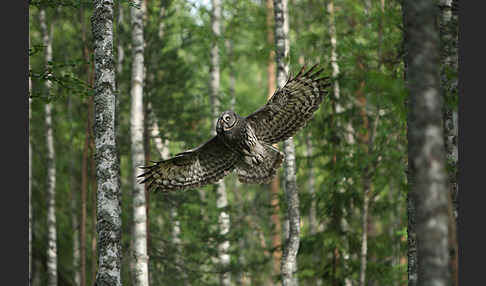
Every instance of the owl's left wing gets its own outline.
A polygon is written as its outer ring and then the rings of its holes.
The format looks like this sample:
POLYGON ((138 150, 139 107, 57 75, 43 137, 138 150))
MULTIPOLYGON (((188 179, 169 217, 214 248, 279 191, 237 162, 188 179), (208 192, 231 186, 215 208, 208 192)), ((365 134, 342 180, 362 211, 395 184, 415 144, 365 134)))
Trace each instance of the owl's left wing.
POLYGON ((247 122, 251 125, 259 139, 269 144, 273 144, 284 140, 292 136, 308 122, 318 108, 323 99, 323 96, 328 93, 327 89, 331 83, 329 77, 318 77, 322 69, 314 71, 317 65, 315 65, 304 73, 305 66, 300 71, 294 78, 290 77, 284 86, 276 91, 264 106, 253 113, 246 117, 247 122))
POLYGON ((232 151, 221 141, 219 137, 215 136, 197 148, 180 153, 169 159, 160 161, 150 166, 143 167, 141 168, 148 170, 139 176, 144 178, 140 183, 148 183, 149 190, 155 189, 159 189, 163 191, 179 190, 197 187, 216 182, 234 169, 240 155, 232 151))

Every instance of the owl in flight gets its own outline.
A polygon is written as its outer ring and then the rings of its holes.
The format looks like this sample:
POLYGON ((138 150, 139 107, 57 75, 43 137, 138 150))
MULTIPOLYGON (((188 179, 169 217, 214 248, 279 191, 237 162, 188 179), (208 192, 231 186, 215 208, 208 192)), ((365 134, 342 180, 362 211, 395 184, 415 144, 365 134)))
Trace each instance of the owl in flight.
POLYGON ((169 159, 156 162, 153 165, 142 167, 146 171, 138 177, 144 177, 140 183, 147 183, 150 190, 172 191, 198 187, 216 182, 234 170, 240 182, 261 184, 270 182, 283 162, 284 154, 271 145, 283 141, 292 136, 308 122, 323 100, 323 96, 328 93, 327 89, 330 85, 329 77, 318 77, 322 69, 315 71, 317 64, 305 72, 304 66, 295 77, 290 76, 284 86, 276 91, 266 104, 250 115, 243 117, 230 110, 222 113, 218 119, 216 126, 217 135, 198 147, 178 154, 169 159))

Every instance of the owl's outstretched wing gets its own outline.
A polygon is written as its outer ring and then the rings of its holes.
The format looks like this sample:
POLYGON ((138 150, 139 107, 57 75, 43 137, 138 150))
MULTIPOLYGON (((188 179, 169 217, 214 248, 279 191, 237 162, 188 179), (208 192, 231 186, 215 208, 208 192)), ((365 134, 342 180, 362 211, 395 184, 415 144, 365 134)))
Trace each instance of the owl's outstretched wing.
POLYGON ((216 136, 197 148, 180 153, 169 159, 157 162, 150 166, 141 167, 147 171, 140 175, 144 179, 139 183, 148 183, 149 190, 160 190, 164 191, 179 190, 197 187, 216 182, 234 169, 240 155, 227 148, 219 138, 216 136))
POLYGON ((305 66, 300 71, 294 78, 290 77, 284 86, 276 91, 264 106, 253 113, 246 117, 247 122, 251 125, 255 132, 258 139, 270 144, 273 144, 284 140, 292 136, 308 122, 323 100, 323 96, 328 93, 327 89, 331 83, 329 77, 318 77, 322 69, 314 71, 318 65, 315 65, 304 73, 305 66))

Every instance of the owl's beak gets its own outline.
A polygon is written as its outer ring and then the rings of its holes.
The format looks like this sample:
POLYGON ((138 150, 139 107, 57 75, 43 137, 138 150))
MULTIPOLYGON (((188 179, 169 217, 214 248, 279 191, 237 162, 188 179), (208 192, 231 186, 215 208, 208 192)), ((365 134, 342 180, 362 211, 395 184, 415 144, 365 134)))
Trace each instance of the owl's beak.
POLYGON ((219 118, 216 125, 216 129, 217 133, 222 133, 223 131, 223 127, 221 123, 221 121, 219 118))

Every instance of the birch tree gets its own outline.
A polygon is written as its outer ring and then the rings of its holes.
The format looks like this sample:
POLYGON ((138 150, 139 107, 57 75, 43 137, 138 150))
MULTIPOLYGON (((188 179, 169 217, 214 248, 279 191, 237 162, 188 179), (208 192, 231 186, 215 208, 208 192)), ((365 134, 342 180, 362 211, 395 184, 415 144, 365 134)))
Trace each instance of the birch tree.
MULTIPOLYGON (((214 137, 216 134, 216 122, 220 112, 220 103, 219 99, 220 91, 220 71, 219 44, 221 36, 221 23, 222 5, 221 0, 212 0, 211 13, 211 25, 213 36, 211 51, 210 80, 210 99, 213 117, 211 133, 214 137)), ((226 237, 228 235, 230 227, 230 220, 229 213, 224 210, 228 205, 226 190, 224 179, 221 179, 217 184, 217 197, 216 207, 220 210, 218 219, 219 233, 222 237, 226 237)), ((230 285, 231 278, 230 274, 227 270, 230 262, 230 257, 229 253, 230 244, 229 240, 226 238, 218 244, 218 258, 221 269, 220 280, 220 284, 224 286, 230 285)))
MULTIPOLYGON (((49 102, 45 104, 46 143, 47 145, 47 156, 46 160, 47 170, 47 221, 48 235, 47 260, 47 264, 48 286, 53 286, 57 285, 57 244, 56 221, 55 206, 56 168, 52 116, 52 104, 49 102)), ((48 65, 52 60, 52 25, 48 28, 46 21, 46 14, 44 9, 42 9, 39 14, 42 33, 43 44, 45 48, 44 61, 45 68, 48 69, 48 65)), ((45 87, 47 95, 49 98, 52 85, 51 80, 45 80, 45 87)))
POLYGON ((457 202, 458 192, 458 163, 459 159, 458 152, 458 115, 457 108, 452 107, 453 103, 458 103, 458 6, 458 0, 439 0, 439 6, 441 11, 440 16, 440 31, 441 61, 440 80, 443 97, 446 103, 443 108, 444 141, 449 174, 449 229, 449 246, 451 258, 451 272, 453 285, 458 285, 458 256, 457 233, 457 226, 458 206, 457 202))
POLYGON ((433 1, 412 1, 408 0, 403 2, 406 57, 406 84, 409 92, 408 105, 408 143, 409 193, 413 198, 415 210, 416 242, 418 262, 417 285, 450 285, 448 239, 448 215, 447 211, 448 201, 447 177, 445 169, 445 156, 442 123, 442 100, 440 92, 439 71, 439 35, 435 22, 439 13, 433 1))
MULTIPOLYGON (((298 285, 298 281, 295 275, 297 271, 297 255, 300 241, 299 237, 300 233, 300 222, 299 199, 297 191, 295 164, 295 149, 292 136, 284 142, 285 164, 285 191, 287 203, 287 213, 289 224, 289 234, 284 245, 281 266, 281 272, 282 282, 284 286, 291 285, 298 285)), ((277 87, 282 88, 285 84, 289 70, 289 64, 288 60, 289 54, 289 38, 288 34, 289 30, 287 0, 274 0, 275 34, 276 57, 277 73, 277 87)))
POLYGON ((113 19, 114 5, 113 0, 94 0, 94 12, 91 20, 94 44, 94 63, 95 67, 94 96, 94 105, 95 113, 94 130, 96 154, 97 198, 97 222, 98 246, 98 269, 95 285, 121 285, 121 200, 118 153, 115 130, 115 77, 113 47, 113 19))
MULTIPOLYGON (((280 274, 280 264, 282 255, 281 244, 281 234, 282 230, 280 216, 279 187, 279 177, 275 176, 272 180, 270 185, 271 195, 270 203, 272 210, 271 218, 272 234, 271 243, 273 251, 272 253, 273 261, 272 259, 273 267, 273 275, 276 276, 280 274)), ((275 52, 273 48, 269 51, 269 57, 267 67, 267 100, 272 96, 276 89, 275 58, 275 52)), ((274 26, 273 19, 274 21, 273 0, 266 0, 266 18, 267 38, 267 42, 270 47, 274 46, 275 42, 274 35, 274 26)), ((274 147, 278 146, 276 143, 274 147)))
MULTIPOLYGON (((70 193, 71 220, 73 235, 73 263, 72 265, 74 273, 74 277, 73 278, 75 286, 79 286, 81 282, 80 261, 80 252, 79 229, 78 206, 79 201, 77 196, 79 196, 76 191, 73 180, 75 175, 74 170, 75 160, 71 158, 69 165, 69 171, 71 184, 70 193)), ((72 139, 74 135, 72 124, 73 120, 72 113, 72 98, 70 95, 67 100, 68 100, 68 121, 71 122, 70 132, 71 134, 71 147, 72 145, 72 139)), ((73 153, 72 158, 76 157, 73 153)))
POLYGON ((137 1, 138 7, 131 6, 132 42, 132 68, 131 91, 131 109, 130 124, 132 169, 133 227, 132 239, 134 266, 134 285, 143 286, 148 286, 148 265, 147 242, 147 220, 146 211, 145 190, 143 185, 138 183, 137 177, 143 172, 139 167, 145 165, 144 158, 143 131, 144 122, 143 101, 144 63, 144 50, 143 19, 145 11, 145 1, 141 0, 137 1))

